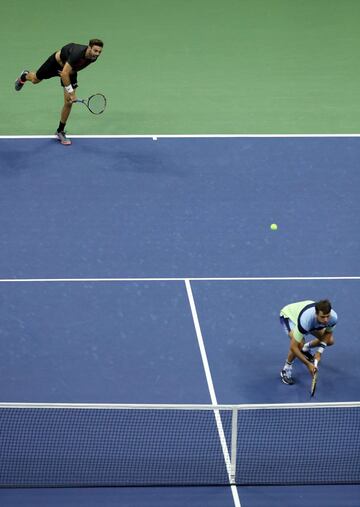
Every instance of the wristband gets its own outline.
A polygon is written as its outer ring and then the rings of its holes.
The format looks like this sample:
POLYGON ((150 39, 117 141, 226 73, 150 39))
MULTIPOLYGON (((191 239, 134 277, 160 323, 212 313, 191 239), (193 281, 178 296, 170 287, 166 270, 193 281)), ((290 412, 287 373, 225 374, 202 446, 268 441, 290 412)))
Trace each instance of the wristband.
POLYGON ((315 368, 319 367, 318 366, 318 360, 316 359, 315 358, 314 363, 315 368))
POLYGON ((74 91, 74 90, 71 84, 67 86, 64 86, 65 90, 69 93, 73 93, 74 91))
POLYGON ((326 343, 321 341, 319 344, 319 345, 316 351, 317 352, 321 354, 322 354, 327 346, 327 344, 326 343))

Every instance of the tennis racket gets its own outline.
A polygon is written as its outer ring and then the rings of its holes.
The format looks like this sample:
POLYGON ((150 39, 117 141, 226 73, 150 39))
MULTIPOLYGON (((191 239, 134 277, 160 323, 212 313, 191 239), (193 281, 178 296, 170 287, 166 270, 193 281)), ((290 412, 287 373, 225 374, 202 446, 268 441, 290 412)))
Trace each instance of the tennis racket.
POLYGON ((93 95, 86 99, 77 99, 73 102, 84 104, 92 114, 98 115, 104 112, 107 103, 106 98, 103 94, 98 93, 93 95))
POLYGON ((316 370, 313 376, 311 384, 311 397, 313 397, 315 393, 317 384, 318 372, 318 370, 316 370))

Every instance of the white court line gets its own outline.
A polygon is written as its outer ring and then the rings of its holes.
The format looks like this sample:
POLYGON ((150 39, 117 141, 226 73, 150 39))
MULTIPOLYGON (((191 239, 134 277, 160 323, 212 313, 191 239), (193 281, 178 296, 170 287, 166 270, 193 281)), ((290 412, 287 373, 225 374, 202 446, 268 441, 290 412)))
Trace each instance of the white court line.
MULTIPOLYGON (((185 278, 185 284, 188 297, 199 346, 209 391, 212 405, 218 406, 218 404, 213 383, 212 377, 208 361, 202 333, 192 292, 190 280, 185 278)), ((220 414, 219 410, 214 410, 214 413, 218 431, 229 479, 230 481, 231 469, 230 464, 231 462, 220 414)), ((235 507, 241 507, 240 500, 236 485, 230 485, 235 507)))
POLYGON ((183 277, 185 278, 180 277, 136 278, 132 277, 126 278, 115 277, 101 278, 8 278, 0 279, 0 283, 81 283, 120 282, 169 282, 173 281, 180 282, 187 280, 196 282, 200 281, 259 281, 263 282, 270 281, 333 281, 340 280, 344 281, 351 280, 360 280, 360 276, 298 276, 294 277, 290 276, 288 277, 183 277))
MULTIPOLYGON (((156 137, 159 139, 164 138, 182 139, 185 138, 355 138, 360 137, 360 133, 344 134, 158 134, 154 133, 152 134, 129 134, 81 135, 72 135, 69 137, 76 139, 144 139, 156 137)), ((0 135, 0 139, 54 139, 55 135, 0 135)))

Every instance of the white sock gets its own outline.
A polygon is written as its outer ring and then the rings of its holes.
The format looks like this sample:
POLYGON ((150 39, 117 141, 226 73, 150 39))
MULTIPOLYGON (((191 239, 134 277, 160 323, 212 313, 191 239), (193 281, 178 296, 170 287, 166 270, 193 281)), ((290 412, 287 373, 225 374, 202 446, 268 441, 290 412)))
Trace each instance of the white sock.
POLYGON ((306 342, 308 343, 305 343, 302 349, 303 352, 305 352, 309 351, 310 347, 310 342, 306 342))
POLYGON ((291 362, 286 361, 284 365, 284 368, 283 369, 287 372, 291 373, 292 369, 293 362, 289 363, 291 362))

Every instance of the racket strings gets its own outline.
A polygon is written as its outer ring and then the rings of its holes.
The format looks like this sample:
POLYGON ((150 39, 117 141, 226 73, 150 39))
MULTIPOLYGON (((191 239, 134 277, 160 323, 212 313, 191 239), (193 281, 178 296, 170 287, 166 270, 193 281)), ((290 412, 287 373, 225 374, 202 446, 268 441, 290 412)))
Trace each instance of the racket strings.
POLYGON ((91 96, 88 100, 88 104, 87 105, 90 111, 95 114, 100 114, 105 110, 106 104, 106 99, 104 95, 100 94, 96 94, 91 96))

